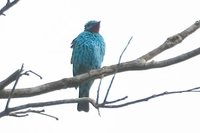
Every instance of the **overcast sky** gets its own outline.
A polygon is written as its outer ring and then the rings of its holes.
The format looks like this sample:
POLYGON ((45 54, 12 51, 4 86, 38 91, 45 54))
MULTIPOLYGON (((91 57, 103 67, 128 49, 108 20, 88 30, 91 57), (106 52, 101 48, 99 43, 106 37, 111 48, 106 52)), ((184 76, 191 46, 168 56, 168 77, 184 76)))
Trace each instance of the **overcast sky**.
MULTIPOLYGON (((1 62, 0 69, 0 80, 2 80, 17 69, 19 69, 23 62, 26 70, 32 70, 43 76, 43 81, 35 76, 24 77, 19 82, 18 87, 37 86, 49 82, 72 76, 72 67, 70 63, 71 55, 70 43, 79 33, 83 31, 85 23, 90 20, 101 20, 101 26, 100 32, 104 38, 106 43, 106 53, 103 66, 106 66, 117 63, 120 54, 132 35, 133 39, 122 59, 123 62, 135 59, 160 45, 169 37, 184 30, 196 21, 200 19, 200 8, 198 0, 168 0, 164 1, 158 0, 142 0, 138 1, 128 0, 57 0, 20 0, 20 2, 6 12, 6 16, 0 16, 0 58, 1 62)), ((72 104, 49 107, 45 108, 46 113, 59 117, 59 121, 43 116, 36 114, 30 114, 30 116, 23 118, 5 117, 0 119, 0 123, 1 131, 10 132, 32 133, 39 132, 58 133, 75 132, 101 133, 111 132, 142 133, 147 132, 160 133, 179 132, 186 133, 190 132, 195 133, 199 133, 200 107, 199 109, 200 93, 189 93, 166 96, 154 99, 149 101, 118 109, 100 109, 102 117, 98 117, 98 112, 90 105, 90 113, 76 112, 76 104, 72 104)), ((146 97, 158 93, 166 91, 189 89, 195 87, 200 86, 199 78, 200 56, 189 60, 169 67, 144 71, 134 71, 118 74, 112 87, 109 97, 110 101, 129 95, 128 101, 146 97)), ((11 106, 14 106, 31 102, 54 100, 58 99, 75 98, 79 95, 77 90, 70 88, 31 98, 16 99, 12 99, 11 106)), ((200 41, 200 31, 197 31, 179 45, 163 53, 153 60, 160 60, 170 58, 199 47, 200 41)), ((103 80, 102 87, 102 97, 109 84, 111 77, 107 77, 103 80)), ((97 79, 90 92, 92 98, 95 98, 99 81, 97 79)), ((0 100, 0 108, 4 109, 6 100, 0 100)), ((7 1, 1 1, 1 7, 7 1)))

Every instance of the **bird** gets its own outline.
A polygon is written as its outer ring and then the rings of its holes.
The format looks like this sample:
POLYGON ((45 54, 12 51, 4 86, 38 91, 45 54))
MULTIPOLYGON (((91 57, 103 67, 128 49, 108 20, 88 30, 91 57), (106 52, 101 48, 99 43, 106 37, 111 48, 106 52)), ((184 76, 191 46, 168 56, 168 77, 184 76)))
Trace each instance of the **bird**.
MULTIPOLYGON (((84 31, 79 34, 72 42, 71 45, 72 50, 73 48, 71 59, 71 63, 73 66, 73 76, 89 72, 90 70, 97 69, 101 68, 101 65, 103 61, 105 53, 105 44, 104 39, 100 33, 99 33, 101 21, 91 20, 84 25, 84 31)), ((82 83, 78 86, 75 88, 79 87, 79 98, 85 97, 89 97, 89 92, 94 80, 87 80, 82 83)), ((89 102, 87 101, 81 101, 83 102, 79 102, 77 106, 77 110, 80 111, 89 112, 89 102)))

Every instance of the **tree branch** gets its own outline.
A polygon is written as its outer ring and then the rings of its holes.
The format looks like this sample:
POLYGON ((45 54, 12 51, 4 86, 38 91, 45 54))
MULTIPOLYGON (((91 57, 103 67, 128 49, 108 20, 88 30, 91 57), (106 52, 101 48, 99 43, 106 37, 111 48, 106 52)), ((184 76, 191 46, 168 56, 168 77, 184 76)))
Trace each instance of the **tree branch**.
MULTIPOLYGON (((34 87, 24 88, 17 88, 13 94, 13 98, 28 97, 34 96, 50 92, 58 90, 63 89, 69 88, 77 86, 83 82, 84 81, 90 79, 94 79, 101 78, 102 74, 105 77, 111 75, 115 73, 115 71, 117 67, 118 71, 117 73, 126 71, 135 70, 146 70, 155 68, 159 68, 168 66, 184 61, 200 54, 200 48, 199 48, 192 51, 167 60, 159 61, 158 62, 154 61, 147 63, 141 63, 140 61, 136 60, 128 62, 125 62, 118 65, 118 64, 105 67, 102 68, 97 70, 93 70, 88 73, 83 74, 73 77, 69 78, 65 78, 60 80, 48 83, 34 87)), ((11 89, 5 89, 0 91, 0 98, 7 98, 11 91, 11 89)))
POLYGON ((172 94, 184 93, 193 92, 200 92, 200 87, 198 87, 190 89, 186 90, 178 91, 174 91, 166 92, 168 91, 161 93, 152 95, 152 96, 147 97, 133 101, 127 102, 122 104, 114 105, 104 105, 102 106, 100 105, 101 108, 118 108, 134 104, 142 102, 145 102, 155 98, 157 98, 161 96, 164 96, 172 94))
POLYGON ((14 81, 15 81, 17 77, 20 73, 20 70, 16 70, 16 71, 4 80, 0 82, 0 90, 2 90, 3 89, 14 81))
MULTIPOLYGON (((102 103, 106 103, 107 102, 107 98, 112 85, 116 75, 118 71, 118 70, 117 68, 112 78, 109 86, 107 90, 106 97, 105 95, 104 102, 102 103)), ((118 65, 122 62, 121 61, 123 55, 130 43, 133 37, 131 37, 128 42, 126 46, 123 50, 119 58, 118 65)))
POLYGON ((46 111, 44 110, 37 110, 27 109, 29 110, 22 111, 10 113, 9 112, 9 116, 20 117, 24 117, 28 116, 28 113, 35 113, 46 116, 53 118, 56 120, 59 120, 57 117, 43 113, 46 111))
MULTIPOLYGON (((69 99, 60 100, 44 102, 30 103, 14 107, 10 108, 6 111, 5 110, 1 112, 0 113, 0 118, 6 116, 8 116, 23 117, 28 115, 25 113, 33 112, 37 112, 32 110, 31 110, 16 112, 17 111, 29 108, 34 108, 50 106, 57 105, 73 103, 77 103, 85 101, 87 101, 92 104, 95 108, 99 109, 100 108, 118 108, 134 104, 142 102, 145 102, 152 99, 157 98, 161 96, 166 96, 166 95, 182 93, 195 92, 200 92, 200 87, 198 87, 194 88, 180 91, 173 91, 167 92, 167 91, 162 93, 156 94, 137 100, 123 103, 123 104, 115 104, 117 103, 124 100, 128 98, 127 96, 123 97, 123 98, 108 102, 104 103, 97 103, 94 99, 86 97, 81 98, 69 99), (116 105, 111 105, 114 104, 116 105)), ((57 119, 59 118, 49 115, 45 114, 41 114, 44 115, 57 119)), ((36 113, 42 113, 40 112, 36 111, 38 112, 36 113)))
POLYGON ((197 21, 192 25, 186 29, 179 33, 168 38, 167 39, 164 43, 155 49, 144 55, 139 58, 140 59, 147 61, 153 58, 164 51, 173 47, 180 43, 187 37, 196 31, 200 26, 200 20, 198 21, 197 21))
POLYGON ((152 61, 148 63, 146 63, 146 67, 148 68, 149 66, 149 69, 154 68, 159 68, 168 66, 176 64, 187 60, 196 56, 200 54, 200 47, 198 48, 188 52, 175 57, 160 61, 152 61))
MULTIPOLYGON (((92 70, 88 73, 83 74, 75 76, 76 77, 66 78, 56 81, 48 83, 34 87, 24 88, 17 88, 13 94, 13 98, 28 97, 34 96, 46 93, 57 90, 69 88, 77 86, 83 82, 90 79, 95 79, 111 75, 116 73, 116 69, 118 74, 120 72, 139 70, 146 70, 156 68, 166 67, 189 59, 200 54, 200 48, 191 51, 181 55, 166 60, 160 61, 156 61, 146 62, 162 52, 170 48, 171 48, 181 42, 188 36, 198 29, 200 26, 200 21, 196 21, 195 23, 185 30, 179 33, 178 34, 168 38, 162 45, 148 53, 135 60, 130 61, 117 64, 109 66, 106 66, 100 69, 96 70, 92 70)), ((8 98, 8 97, 10 93, 11 89, 3 89, 5 90, 0 90, 0 98, 8 98)))
POLYGON ((15 89, 16 89, 16 86, 18 82, 21 75, 20 75, 23 71, 23 66, 24 68, 23 63, 20 70, 19 69, 19 74, 17 76, 13 87, 10 93, 6 104, 5 111, 9 108, 9 104, 15 89))
POLYGON ((19 0, 15 0, 11 2, 9 1, 11 0, 7 0, 7 2, 5 6, 1 9, 0 10, 0 15, 4 15, 5 16, 4 12, 8 10, 10 8, 16 4, 18 4, 16 3, 20 1, 19 0))

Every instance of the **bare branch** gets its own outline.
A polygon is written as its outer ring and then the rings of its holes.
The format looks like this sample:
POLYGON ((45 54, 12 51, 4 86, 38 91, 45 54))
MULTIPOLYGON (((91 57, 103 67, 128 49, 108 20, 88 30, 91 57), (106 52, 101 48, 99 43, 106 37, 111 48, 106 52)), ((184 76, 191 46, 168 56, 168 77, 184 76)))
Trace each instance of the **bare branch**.
POLYGON ((42 76, 41 76, 35 72, 31 70, 29 70, 25 72, 21 75, 25 75, 29 76, 30 72, 31 73, 35 75, 41 79, 42 79, 42 76))
POLYGON ((0 113, 0 118, 6 116, 10 115, 13 111, 14 112, 25 109, 30 108, 34 108, 41 107, 50 106, 63 104, 72 103, 78 103, 84 101, 88 101, 96 108, 97 108, 96 103, 96 101, 90 98, 84 97, 84 98, 68 99, 53 101, 44 102, 34 103, 30 103, 14 107, 10 108, 8 108, 8 109, 1 112, 0 113))
MULTIPOLYGON (((158 62, 154 61, 147 63, 143 63, 137 60, 128 62, 125 62, 118 65, 113 65, 101 68, 101 69, 91 71, 89 75, 88 73, 83 74, 73 77, 69 78, 65 78, 60 80, 44 84, 39 86, 26 88, 18 88, 13 94, 13 98, 28 97, 34 96, 50 92, 58 90, 63 89, 74 87, 78 85, 84 81, 90 79, 94 79, 101 78, 101 76, 107 76, 111 75, 115 73, 116 68, 118 68, 118 73, 121 72, 133 70, 146 70, 156 68, 164 67, 178 63, 184 61, 200 54, 200 48, 199 48, 192 51, 178 56, 167 60, 160 61, 158 62)), ((11 91, 11 89, 5 89, 0 91, 0 98, 7 98, 9 95, 11 91)))
POLYGON ((129 45, 130 44, 133 37, 132 35, 124 49, 123 50, 119 58, 118 64, 122 63, 121 62, 122 57, 129 45))
POLYGON ((5 16, 4 12, 8 10, 10 8, 16 4, 18 4, 16 3, 20 1, 19 0, 15 0, 11 2, 9 1, 11 0, 7 0, 7 2, 5 6, 1 9, 0 10, 0 15, 4 15, 5 16))
POLYGON ((7 110, 11 99, 15 89, 16 89, 16 86, 19 80, 20 76, 21 72, 22 73, 24 65, 23 67, 23 65, 22 63, 21 70, 20 68, 19 73, 16 78, 15 83, 9 95, 6 105, 5 110, 7 110))
POLYGON ((200 21, 196 21, 195 23, 183 31, 179 33, 168 38, 167 39, 164 43, 155 49, 144 55, 139 58, 139 59, 143 59, 143 60, 147 61, 151 59, 159 54, 164 51, 175 46, 180 43, 187 37, 194 32, 200 27, 200 21))
POLYGON ((128 96, 126 96, 124 97, 116 100, 110 101, 106 101, 105 105, 106 104, 111 104, 119 102, 124 100, 128 98, 128 96))
POLYGON ((153 95, 148 97, 133 101, 124 103, 123 104, 113 105, 105 105, 99 107, 103 108, 118 108, 134 104, 142 102, 148 101, 155 98, 159 98, 157 97, 173 94, 183 93, 194 92, 200 92, 200 87, 195 87, 197 88, 187 89, 189 90, 175 91, 167 92, 167 91, 162 93, 156 94, 153 95))
MULTIPOLYGON (((116 71, 113 76, 111 80, 110 84, 107 90, 107 92, 104 99, 103 104, 106 104, 107 102, 108 95, 112 86, 114 80, 117 72, 118 71, 116 68, 116 71)), ((130 43, 133 37, 131 37, 128 42, 126 46, 123 50, 119 58, 118 65, 120 64, 122 57, 130 43)), ((102 77, 100 80, 99 86, 97 92, 96 104, 100 103, 99 102, 99 94, 101 85, 102 77)), ((101 116, 99 108, 98 109, 97 107, 99 116, 101 116)))
MULTIPOLYGON (((28 115, 27 113, 31 112, 34 113, 39 112, 37 111, 29 110, 25 111, 21 111, 18 110, 21 110, 29 108, 35 108, 49 106, 65 104, 73 103, 77 103, 81 102, 86 101, 90 102, 96 109, 103 108, 118 108, 123 107, 134 104, 142 102, 145 102, 155 98, 157 98, 161 96, 166 96, 166 95, 182 93, 196 92, 200 92, 200 87, 198 87, 194 88, 180 91, 174 91, 166 92, 168 91, 161 93, 157 94, 133 101, 127 102, 122 104, 118 104, 112 105, 111 104, 117 103, 128 98, 127 96, 120 99, 119 99, 105 103, 97 104, 97 102, 91 98, 86 97, 73 99, 68 99, 52 101, 35 103, 30 103, 14 107, 10 108, 8 108, 8 110, 0 112, 0 118, 6 116, 10 116, 23 117, 28 115), (17 112, 15 111, 19 111, 17 112)), ((58 118, 50 115, 44 114, 41 111, 40 114, 48 116, 57 119, 55 118, 59 119, 58 118)))
POLYGON ((168 66, 179 63, 194 57, 200 54, 200 47, 198 48, 188 52, 172 58, 160 61, 152 61, 148 63, 146 63, 146 67, 149 68, 147 67, 152 68, 159 68, 168 66))
POLYGON ((100 91, 102 80, 102 78, 101 78, 99 83, 97 92, 96 103, 97 105, 99 103, 99 99, 100 91))
MULTIPOLYGON (((159 47, 152 51, 158 51, 153 54, 151 52, 142 56, 138 59, 109 66, 106 66, 100 69, 96 70, 92 70, 88 73, 83 74, 75 76, 76 77, 66 78, 56 81, 44 84, 39 86, 26 88, 20 88, 16 89, 13 95, 13 98, 25 97, 29 97, 38 95, 46 93, 57 90, 69 88, 77 86, 83 82, 87 80, 101 78, 102 76, 105 77, 116 73, 116 69, 118 74, 120 72, 139 70, 146 70, 156 68, 169 66, 189 59, 200 54, 200 48, 191 51, 186 53, 167 60, 159 61, 146 62, 146 61, 151 59, 157 55, 165 50, 170 48, 170 46, 173 46, 184 39, 199 28, 200 26, 200 21, 198 21, 192 25, 188 28, 182 32, 178 34, 178 37, 176 37, 169 39, 159 47)), ((6 98, 9 96, 11 89, 3 89, 5 90, 0 90, 0 98, 6 98)))
POLYGON ((59 120, 57 117, 43 113, 46 111, 44 110, 37 110, 27 109, 29 110, 21 111, 17 112, 9 113, 9 116, 20 117, 24 117, 28 116, 28 113, 34 113, 42 115, 47 116, 51 118, 54 118, 55 120, 59 120))
MULTIPOLYGON (((117 68, 112 78, 109 86, 107 90, 106 97, 105 95, 104 102, 102 103, 106 103, 108 95, 112 86, 113 82, 118 71, 118 70, 117 68)), ((133 37, 131 37, 128 42, 126 46, 123 50, 119 58, 118 65, 121 63, 121 59, 123 55, 130 43, 133 37)))
POLYGON ((59 120, 59 118, 45 113, 42 113, 46 111, 44 110, 39 111, 35 110, 31 110, 30 112, 35 113, 42 115, 47 116, 51 118, 54 118, 55 120, 59 120))
MULTIPOLYGON (((103 77, 100 79, 100 80, 97 91, 96 104, 99 104, 99 102, 100 90, 103 77)), ((101 115, 99 108, 97 108, 98 114, 100 117, 101 115)))
POLYGON ((7 78, 4 80, 0 82, 0 90, 2 90, 3 89, 14 81, 15 81, 17 77, 20 73, 20 70, 17 70, 7 78))
POLYGON ((25 113, 10 113, 9 116, 18 117, 23 117, 30 116, 24 112, 25 113))

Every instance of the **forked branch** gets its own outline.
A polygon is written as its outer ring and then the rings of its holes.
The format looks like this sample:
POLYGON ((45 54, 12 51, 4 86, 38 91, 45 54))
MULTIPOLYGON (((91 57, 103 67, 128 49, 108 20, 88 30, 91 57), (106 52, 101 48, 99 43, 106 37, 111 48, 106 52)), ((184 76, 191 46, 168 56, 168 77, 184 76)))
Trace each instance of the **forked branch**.
MULTIPOLYGON (((200 47, 183 54, 177 56, 166 60, 159 61, 155 61, 147 62, 151 59, 166 50, 173 47, 181 42, 187 37, 196 31, 200 26, 200 21, 196 21, 196 22, 186 29, 179 33, 173 36, 168 38, 162 45, 137 59, 131 61, 125 62, 122 63, 109 66, 106 66, 100 69, 96 70, 91 70, 90 73, 87 73, 75 76, 76 77, 67 78, 37 86, 33 87, 25 88, 19 88, 14 92, 13 97, 14 98, 25 97, 29 97, 38 95, 58 90, 62 89, 71 88, 77 86, 83 82, 90 79, 97 79, 99 78, 108 76, 116 73, 116 69, 118 73, 128 71, 142 70, 146 70, 156 68, 166 67, 175 64, 179 63, 194 57, 200 54, 200 47)), ((11 89, 3 89, 5 90, 0 90, 0 98, 7 98, 10 93, 11 89)))
POLYGON ((20 1, 19 0, 15 0, 11 2, 9 1, 11 0, 7 0, 7 2, 5 6, 0 9, 0 15, 4 15, 5 16, 4 12, 6 11, 16 4, 18 4, 16 3, 20 1))
POLYGON ((27 116, 27 113, 34 112, 29 110, 27 111, 20 111, 18 110, 22 110, 30 108, 46 107, 49 106, 65 104, 73 103, 77 103, 81 102, 86 101, 90 102, 94 107, 98 109, 101 108, 117 108, 124 107, 130 105, 132 105, 138 103, 145 102, 149 100, 163 96, 174 94, 184 93, 195 92, 200 92, 200 87, 198 87, 194 88, 180 91, 176 91, 164 92, 157 94, 140 99, 132 101, 121 103, 123 104, 117 104, 117 103, 125 100, 128 98, 127 96, 123 98, 117 99, 113 101, 109 101, 105 103, 98 103, 98 105, 95 99, 85 97, 83 98, 67 99, 59 100, 44 102, 30 103, 14 107, 10 108, 9 109, 7 112, 3 111, 4 112, 0 112, 0 118, 6 116, 14 116, 18 117, 17 115, 27 116), (20 112, 15 112, 18 111, 20 112))
MULTIPOLYGON (((16 81, 18 79, 15 74, 9 78, 8 82, 0 82, 0 98, 4 98, 8 99, 8 98, 11 93, 12 98, 29 97, 38 95, 46 93, 57 90, 69 88, 78 86, 78 85, 87 80, 92 79, 102 78, 106 76, 116 74, 120 72, 139 70, 144 70, 169 66, 187 60, 200 54, 200 47, 196 49, 190 51, 184 54, 179 55, 175 57, 160 61, 149 61, 153 58, 168 49, 171 48, 180 43, 188 36, 197 30, 200 26, 200 21, 197 21, 187 29, 173 36, 168 38, 162 45, 137 59, 127 62, 120 63, 121 57, 118 64, 107 66, 97 70, 92 70, 88 73, 82 74, 75 77, 67 78, 52 82, 44 84, 39 86, 27 88, 17 89, 12 92, 12 89, 2 89, 6 86, 12 81, 16 81)), ((118 103, 127 100, 128 96, 111 101, 107 101, 107 96, 111 87, 109 87, 108 91, 104 100, 101 104, 99 101, 99 97, 100 85, 99 88, 96 101, 95 99, 85 97, 83 98, 68 99, 53 101, 34 103, 30 103, 14 107, 6 107, 5 111, 0 112, 0 118, 4 116, 11 116, 22 117, 27 116, 27 113, 39 113, 56 119, 56 117, 49 115, 43 113, 39 111, 32 110, 20 111, 25 109, 57 105, 61 104, 76 103, 87 101, 91 103, 96 109, 103 108, 117 108, 126 106, 146 101, 155 98, 162 96, 173 94, 193 92, 200 92, 200 87, 189 89, 188 90, 165 92, 157 94, 133 101, 125 102, 120 104, 118 103)), ((27 71, 32 73, 42 78, 39 75, 31 71, 27 71)), ((27 75, 26 71, 24 74, 27 75)), ((18 73, 18 71, 15 72, 18 73)), ((123 56, 123 51, 122 54, 123 56)), ((112 86, 112 81, 111 84, 112 86)))

